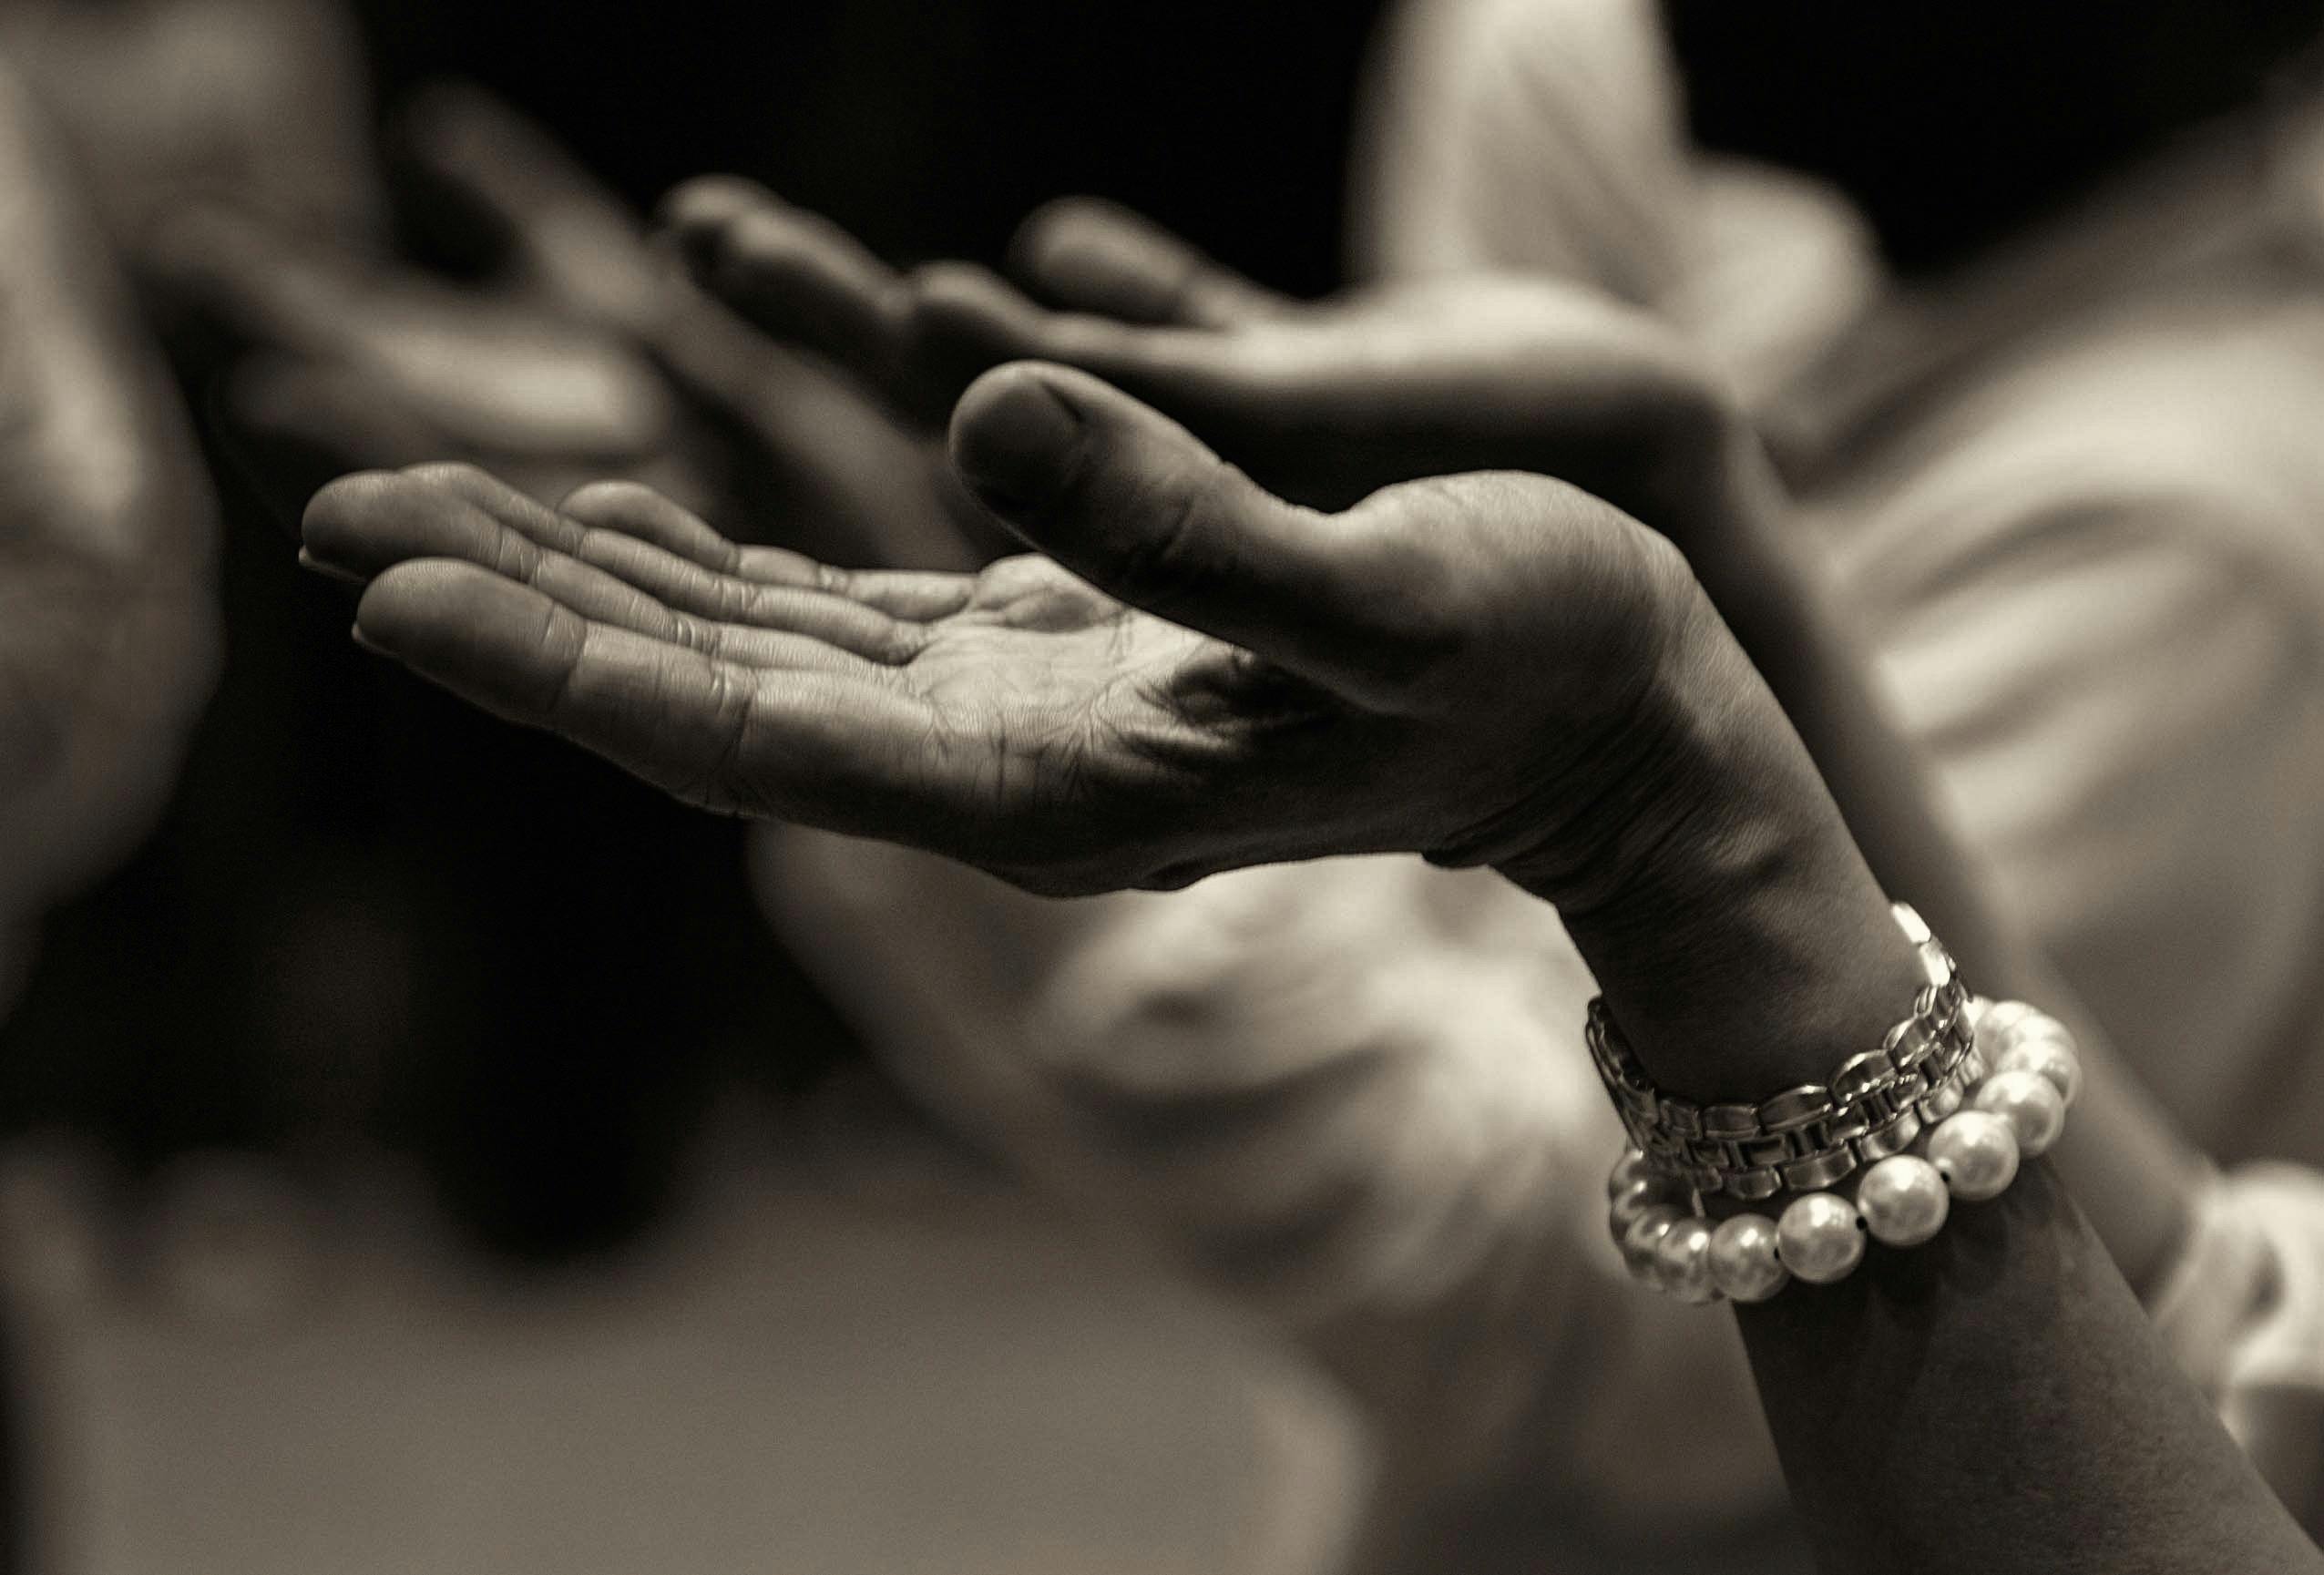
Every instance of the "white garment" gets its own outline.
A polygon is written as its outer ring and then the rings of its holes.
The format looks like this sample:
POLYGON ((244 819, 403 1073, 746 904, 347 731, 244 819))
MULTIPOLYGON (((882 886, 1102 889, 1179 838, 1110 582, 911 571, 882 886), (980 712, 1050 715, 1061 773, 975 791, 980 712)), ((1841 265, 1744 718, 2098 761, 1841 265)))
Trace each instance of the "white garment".
POLYGON ((1551 910, 1490 872, 1438 870, 1413 857, 1346 859, 1233 872, 1181 892, 1049 902, 929 855, 820 834, 770 830, 759 841, 760 889, 785 939, 906 1088, 950 1127, 1104 1221, 1132 1221, 1211 1281, 1262 1309, 1361 1386, 1391 1455, 1389 1493, 1521 1494, 1540 1520, 1510 1568, 1635 1570, 1652 1552, 1720 1548, 1738 1570, 1795 1568, 1776 1469, 1730 1320, 1636 1294, 1605 1235, 1603 1180, 1622 1136, 1580 1046, 1581 1012, 1592 987, 1551 910))

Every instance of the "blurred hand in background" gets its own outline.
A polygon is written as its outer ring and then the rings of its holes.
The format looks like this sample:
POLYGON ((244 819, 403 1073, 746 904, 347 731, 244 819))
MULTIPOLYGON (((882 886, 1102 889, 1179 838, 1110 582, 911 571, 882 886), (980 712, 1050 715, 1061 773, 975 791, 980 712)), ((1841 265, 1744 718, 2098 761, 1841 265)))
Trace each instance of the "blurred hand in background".
POLYGON ((169 793, 188 733, 212 686, 219 654, 211 587, 215 503, 181 410, 62 151, 15 77, 0 76, 0 317, 8 327, 0 343, 0 921, 27 918, 119 857, 147 831, 169 793))
POLYGON ((717 176, 688 184, 671 198, 664 213, 676 244, 703 284, 771 334, 851 368, 900 412, 937 422, 977 374, 1008 359, 1041 359, 1081 367, 1163 410, 1268 487, 1311 507, 1343 508, 1383 486, 1420 477, 1503 467, 1559 476, 1638 516, 1697 557, 1756 546, 1723 539, 1712 521, 1731 524, 1734 512, 1714 506, 1735 483, 1742 423, 1707 362, 1649 314, 1592 288, 1534 276, 1473 274, 1366 289, 1310 304, 1255 286, 1142 218, 1104 202, 1068 199, 1034 214, 1011 246, 1012 283, 985 267, 947 261, 905 272, 889 268, 833 226, 744 181, 717 176))
POLYGON ((238 207, 191 203, 170 213, 148 252, 149 269, 186 353, 219 375, 214 411, 230 449, 288 519, 327 478, 349 470, 456 458, 486 465, 545 502, 608 475, 640 480, 721 519, 777 521, 787 540, 842 561, 860 561, 874 537, 942 560, 957 555, 948 527, 911 536, 912 521, 942 518, 935 476, 917 449, 804 357, 746 331, 650 247, 637 219, 537 128, 477 89, 445 86, 421 94, 403 116, 395 146, 420 237, 476 266, 459 272, 308 239, 238 207))

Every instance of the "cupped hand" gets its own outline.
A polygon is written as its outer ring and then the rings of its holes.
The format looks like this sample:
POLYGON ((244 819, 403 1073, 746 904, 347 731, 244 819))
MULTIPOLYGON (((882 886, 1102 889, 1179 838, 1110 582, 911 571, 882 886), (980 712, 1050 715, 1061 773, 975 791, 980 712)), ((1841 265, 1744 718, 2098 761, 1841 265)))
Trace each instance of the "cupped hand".
POLYGON ((323 565, 368 578, 357 633, 369 645, 505 718, 557 731, 692 803, 893 840, 944 853, 1041 892, 1176 885, 1228 867, 1350 852, 1415 850, 1447 862, 1520 864, 1545 879, 1602 877, 1668 737, 1660 690, 1701 631, 1701 598, 1666 543, 1603 503, 1554 480, 1495 474, 1397 486, 1333 516, 1283 502, 1220 461, 1179 426, 1084 373, 1026 364, 996 371, 964 399, 951 435, 958 469, 982 501, 1051 556, 1009 557, 977 574, 835 570, 778 549, 738 547, 680 508, 633 486, 593 486, 552 511, 475 470, 440 466, 336 482, 307 510, 305 550, 323 565))
POLYGON ((1705 363, 1648 313, 1582 287, 1541 277, 1482 274, 1365 290, 1311 304, 1251 284, 1145 220, 1106 204, 1076 199, 1051 205, 1026 222, 1012 251, 1021 289, 978 265, 942 262, 906 273, 888 267, 831 223, 733 178, 709 178, 680 189, 663 216, 699 281, 765 331, 851 368, 901 412, 935 420, 983 370, 1015 358, 1042 359, 1083 368, 1165 411, 1271 489, 1302 504, 1336 509, 1395 482, 1492 468, 1559 475, 1633 513, 1696 553, 1735 522, 1725 507, 1743 426, 1730 399, 1705 363))

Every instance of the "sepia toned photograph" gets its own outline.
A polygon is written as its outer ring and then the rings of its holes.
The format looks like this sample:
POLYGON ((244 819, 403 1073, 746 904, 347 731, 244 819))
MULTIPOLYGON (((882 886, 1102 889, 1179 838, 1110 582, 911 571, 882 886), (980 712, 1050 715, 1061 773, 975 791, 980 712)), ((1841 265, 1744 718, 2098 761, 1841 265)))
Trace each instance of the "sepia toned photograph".
POLYGON ((0 1575, 2324 1575, 2324 0, 0 0, 0 1575))

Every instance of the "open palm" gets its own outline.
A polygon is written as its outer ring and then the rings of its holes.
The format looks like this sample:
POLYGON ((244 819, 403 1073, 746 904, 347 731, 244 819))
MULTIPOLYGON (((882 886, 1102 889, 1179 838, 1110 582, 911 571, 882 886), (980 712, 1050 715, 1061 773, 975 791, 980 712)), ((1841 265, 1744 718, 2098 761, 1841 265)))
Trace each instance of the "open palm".
POLYGON ((1007 368, 963 402, 954 446, 979 495, 1056 556, 1004 559, 974 575, 832 569, 780 549, 737 547, 678 507, 634 486, 592 486, 552 512, 475 470, 440 466, 336 483, 308 510, 306 549, 328 565, 370 578, 357 629, 369 643, 501 715, 562 732, 693 803, 928 846, 1045 892, 1181 884, 1223 867, 1337 853, 1414 849, 1473 863, 1510 855, 1569 825, 1629 758, 1623 732, 1693 588, 1659 540, 1596 500, 1541 478, 1490 476, 1392 491, 1344 516, 1322 516, 1266 496, 1154 413, 1087 377, 1053 368, 1007 368))

